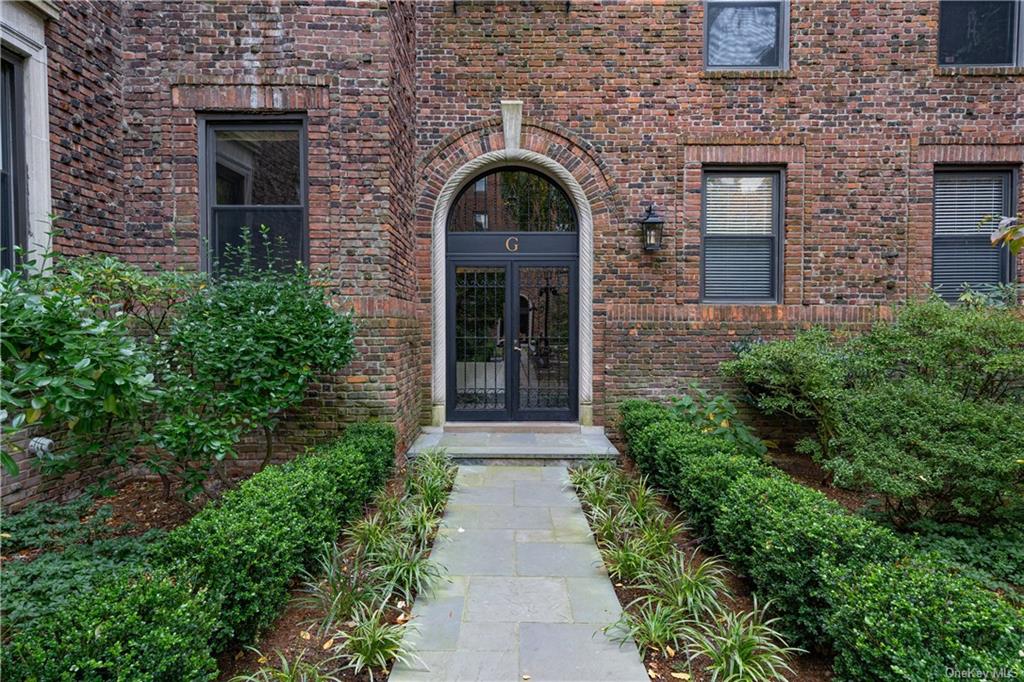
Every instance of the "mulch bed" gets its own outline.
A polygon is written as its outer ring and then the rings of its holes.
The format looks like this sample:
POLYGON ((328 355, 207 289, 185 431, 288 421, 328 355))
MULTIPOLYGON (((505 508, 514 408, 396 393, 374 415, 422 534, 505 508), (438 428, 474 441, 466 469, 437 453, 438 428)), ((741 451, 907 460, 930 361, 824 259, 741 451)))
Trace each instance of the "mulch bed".
MULTIPOLYGON (((704 663, 699 659, 689 666, 684 652, 676 652, 676 656, 668 656, 660 652, 648 649, 642 652, 646 669, 651 679, 657 682, 679 682, 680 678, 673 677, 672 673, 690 673, 692 682, 706 682, 712 678, 704 669, 704 663)), ((790 664, 794 672, 786 676, 788 680, 803 682, 824 682, 833 680, 830 660, 823 656, 807 653, 791 659, 790 664)), ((724 602, 733 613, 750 612, 753 608, 752 590, 749 580, 730 572, 727 579, 730 595, 724 602)), ((696 550, 697 559, 702 560, 713 556, 702 548, 701 539, 687 530, 677 536, 675 544, 688 555, 696 550)), ((624 610, 638 597, 642 596, 643 591, 620 583, 614 583, 615 592, 624 610)), ((638 476, 637 471, 631 460, 623 456, 623 468, 630 476, 638 476)), ((668 498, 659 497, 665 509, 674 515, 681 513, 668 498)))

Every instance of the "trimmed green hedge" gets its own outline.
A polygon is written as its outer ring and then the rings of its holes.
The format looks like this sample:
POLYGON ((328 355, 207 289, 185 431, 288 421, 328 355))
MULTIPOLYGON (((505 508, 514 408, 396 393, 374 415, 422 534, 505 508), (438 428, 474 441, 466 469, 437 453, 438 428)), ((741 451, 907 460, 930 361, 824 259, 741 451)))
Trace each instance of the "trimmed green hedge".
POLYGON ((197 682, 216 678, 217 666, 210 649, 210 640, 216 619, 218 601, 203 591, 196 592, 170 577, 122 574, 97 586, 61 608, 33 621, 3 647, 4 680, 51 681, 85 681, 116 680, 120 682, 167 681, 197 682))
POLYGON ((1024 632, 1024 613, 979 584, 937 569, 909 568, 908 563, 915 551, 892 532, 864 518, 854 516, 818 492, 794 482, 778 470, 674 419, 668 407, 630 400, 622 405, 622 433, 639 468, 666 490, 694 526, 722 549, 737 569, 749 575, 758 594, 771 600, 792 642, 836 653, 836 673, 847 680, 920 680, 924 671, 971 665, 992 670, 994 660, 1003 668, 1024 673, 1020 645, 1024 632), (945 617, 941 609, 956 609, 956 616, 945 617), (893 618, 887 610, 890 602, 898 615, 893 618), (877 642, 878 635, 887 638, 884 647, 877 642))
POLYGON ((341 527, 357 515, 373 492, 383 483, 393 461, 395 438, 391 427, 360 426, 351 428, 340 441, 254 475, 226 496, 219 505, 205 508, 188 523, 170 533, 162 548, 164 556, 173 568, 224 600, 213 650, 220 652, 232 641, 248 643, 275 618, 287 599, 289 582, 314 555, 314 549, 338 536, 341 527))
POLYGON ((170 533, 155 551, 154 563, 169 577, 155 578, 123 574, 70 601, 66 607, 18 631, 3 653, 3 672, 13 680, 207 680, 217 674, 213 657, 232 642, 249 643, 273 621, 287 600, 290 580, 315 557, 315 548, 336 538, 344 525, 360 514, 369 498, 386 480, 394 460, 395 432, 388 424, 361 424, 350 427, 340 440, 254 475, 216 504, 208 506, 187 523, 170 533))

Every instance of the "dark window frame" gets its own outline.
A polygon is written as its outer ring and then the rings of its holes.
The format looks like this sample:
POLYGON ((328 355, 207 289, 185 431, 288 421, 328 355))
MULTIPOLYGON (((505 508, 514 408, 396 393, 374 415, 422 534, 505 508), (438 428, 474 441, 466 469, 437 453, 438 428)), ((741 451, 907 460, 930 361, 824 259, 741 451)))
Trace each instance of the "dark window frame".
POLYGON ((703 39, 703 62, 705 71, 775 71, 784 72, 789 69, 790 15, 790 0, 704 0, 703 39), (778 64, 770 66, 760 65, 711 65, 710 60, 710 52, 709 48, 710 36, 710 9, 712 5, 753 6, 772 7, 777 6, 779 10, 779 18, 777 30, 778 64))
MULTIPOLYGON (((1004 213, 1007 217, 1017 215, 1018 191, 1020 180, 1020 170, 1018 166, 996 165, 937 165, 933 168, 932 179, 932 218, 931 241, 932 253, 931 257, 929 283, 933 290, 935 289, 935 258, 937 210, 937 203, 935 199, 936 178, 940 175, 975 175, 986 176, 1001 175, 1004 179, 1004 213)), ((1007 284, 1016 281, 1016 259, 1006 245, 1000 247, 1000 284, 1007 284)), ((989 235, 984 232, 979 232, 979 238, 990 239, 989 235)), ((996 229, 994 223, 991 228, 996 229)))
MULTIPOLYGON (((476 232, 452 230, 452 223, 454 219, 455 209, 465 194, 471 191, 477 194, 476 185, 478 181, 500 172, 528 172, 543 179, 559 190, 563 194, 572 213, 572 223, 575 229, 558 234, 579 235, 579 215, 571 194, 557 179, 543 172, 527 166, 514 164, 500 165, 481 172, 474 176, 458 191, 450 205, 449 213, 446 219, 445 226, 446 234, 472 234, 476 232)), ((544 231, 493 231, 487 230, 488 234, 511 235, 532 234, 544 234, 544 231)))
POLYGON ((11 160, 12 164, 10 175, 12 205, 1 209, 9 212, 13 230, 12 247, 19 247, 22 251, 21 256, 14 253, 2 255, 5 266, 9 257, 12 269, 23 261, 29 247, 28 239, 29 235, 27 210, 28 196, 28 178, 25 139, 24 56, 7 49, 1 49, 0 59, 11 66, 13 79, 11 100, 12 130, 11 160))
POLYGON ((219 206, 216 202, 216 151, 215 132, 221 130, 297 130, 299 134, 300 205, 254 205, 263 208, 302 208, 301 242, 299 250, 303 264, 309 265, 309 211, 308 190, 309 186, 308 163, 308 117, 303 113, 262 114, 257 112, 238 112, 234 113, 203 114, 198 117, 199 128, 198 165, 200 170, 199 197, 201 214, 200 229, 200 269, 206 273, 212 270, 212 243, 213 211, 219 206))
MULTIPOLYGON (((784 226, 786 168, 778 166, 720 166, 706 165, 702 168, 701 187, 700 256, 700 302, 710 304, 782 304, 782 298, 785 231, 784 226), (734 177, 760 177, 767 175, 773 175, 773 213, 771 278, 772 296, 765 298, 756 298, 708 297, 706 293, 705 250, 708 237, 707 232, 707 181, 709 177, 721 176, 734 177)), ((749 237, 718 235, 713 235, 712 239, 730 240, 749 237)))
POLYGON ((951 69, 994 68, 1003 68, 1024 67, 1024 0, 1013 0, 1015 25, 1011 33, 1014 41, 1011 51, 1011 62, 989 63, 947 62, 941 61, 942 9, 943 0, 939 0, 939 19, 936 37, 936 61, 940 67, 951 69))

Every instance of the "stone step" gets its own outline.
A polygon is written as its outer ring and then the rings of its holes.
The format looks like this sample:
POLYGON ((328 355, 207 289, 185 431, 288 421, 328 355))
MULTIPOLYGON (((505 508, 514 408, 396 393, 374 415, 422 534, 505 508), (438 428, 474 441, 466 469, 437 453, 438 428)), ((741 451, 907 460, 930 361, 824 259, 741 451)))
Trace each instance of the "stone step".
POLYGON ((451 457, 458 460, 577 460, 595 458, 615 458, 619 454, 616 448, 606 437, 602 427, 577 427, 577 432, 510 432, 486 430, 450 432, 446 428, 426 427, 409 450, 410 458, 430 448, 444 448, 451 457))
POLYGON ((581 433, 580 423, 570 422, 536 421, 532 422, 446 422, 443 427, 445 433, 476 433, 480 432, 503 433, 581 433))

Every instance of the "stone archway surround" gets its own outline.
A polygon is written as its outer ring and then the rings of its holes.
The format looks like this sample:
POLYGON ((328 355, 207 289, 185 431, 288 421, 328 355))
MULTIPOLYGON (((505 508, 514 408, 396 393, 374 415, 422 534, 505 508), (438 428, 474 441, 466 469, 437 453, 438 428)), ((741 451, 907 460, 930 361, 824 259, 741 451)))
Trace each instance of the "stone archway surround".
POLYGON ((570 171, 557 161, 541 153, 520 148, 521 120, 521 103, 504 101, 502 107, 504 148, 483 153, 458 167, 447 179, 434 204, 431 227, 432 371, 431 379, 432 423, 438 427, 446 421, 446 404, 446 234, 448 213, 460 190, 477 175, 501 166, 514 164, 531 168, 544 174, 559 184, 573 201, 578 219, 579 252, 578 355, 579 360, 578 377, 579 422, 584 425, 593 424, 593 317, 594 225, 590 202, 579 182, 570 171))

